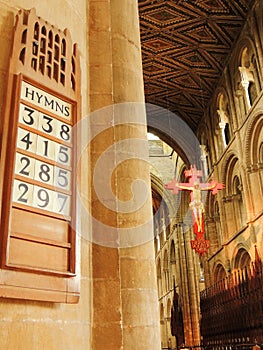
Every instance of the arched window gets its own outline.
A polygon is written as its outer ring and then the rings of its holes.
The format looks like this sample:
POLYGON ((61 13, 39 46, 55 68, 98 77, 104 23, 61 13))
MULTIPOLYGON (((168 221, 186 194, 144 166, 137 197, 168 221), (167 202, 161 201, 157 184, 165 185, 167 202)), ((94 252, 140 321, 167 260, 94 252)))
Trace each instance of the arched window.
POLYGON ((241 248, 237 251, 236 255, 233 260, 233 271, 232 275, 234 279, 234 284, 241 284, 249 279, 251 275, 252 271, 252 265, 251 258, 249 254, 246 249, 242 248, 241 248))
POLYGON ((226 144, 229 144, 231 137, 229 124, 227 122, 224 129, 224 132, 226 144))
POLYGON ((218 124, 221 131, 221 136, 219 148, 220 150, 224 150, 227 145, 228 145, 230 141, 232 136, 232 132, 230 124, 230 116, 228 99, 224 93, 220 93, 218 97, 218 107, 217 111, 219 119, 219 123, 218 124))
POLYGON ((215 283, 221 281, 225 278, 227 274, 226 275, 226 271, 223 265, 222 264, 218 264, 215 269, 214 276, 214 281, 215 283))
POLYGON ((240 248, 238 251, 234 260, 234 268, 235 270, 239 270, 244 271, 244 269, 248 269, 249 270, 251 266, 251 258, 248 252, 244 248, 240 248))
POLYGON ((224 233, 227 233, 229 238, 240 230, 244 226, 246 218, 245 215, 245 204, 243 200, 243 190, 242 179, 240 174, 241 170, 241 166, 239 160, 237 156, 232 155, 231 157, 225 160, 227 165, 225 184, 226 190, 226 195, 224 199, 224 205, 223 209, 224 211, 224 215, 226 219, 223 224, 224 226, 224 233))
POLYGON ((241 78, 241 84, 244 90, 245 94, 245 100, 247 109, 250 109, 257 97, 260 90, 260 86, 259 82, 257 64, 255 56, 251 48, 245 47, 242 52, 241 57, 241 65, 239 66, 239 70, 241 78))

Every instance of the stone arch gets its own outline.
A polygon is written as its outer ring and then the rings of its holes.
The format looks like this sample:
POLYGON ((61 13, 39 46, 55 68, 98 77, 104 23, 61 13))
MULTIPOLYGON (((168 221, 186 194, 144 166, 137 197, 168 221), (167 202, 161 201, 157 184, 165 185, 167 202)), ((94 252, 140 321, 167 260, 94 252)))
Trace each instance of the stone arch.
POLYGON ((225 269, 224 265, 220 262, 218 262, 215 267, 214 270, 213 276, 214 280, 214 283, 218 282, 224 279, 227 275, 226 269, 225 269))
POLYGON ((246 67, 246 68, 251 75, 250 79, 250 83, 248 89, 250 100, 252 106, 254 102, 257 97, 258 94, 261 89, 260 84, 259 71, 257 59, 255 54, 256 50, 253 43, 249 41, 248 43, 242 52, 241 61, 241 63, 242 67, 246 67))
POLYGON ((221 219, 219 204, 216 197, 210 192, 208 194, 208 198, 207 203, 208 203, 206 211, 205 211, 207 214, 206 218, 208 219, 208 223, 207 224, 209 228, 207 231, 207 236, 211 243, 211 248, 213 243, 213 245, 214 249, 218 249, 222 240, 222 231, 221 222, 220 217, 221 219))
MULTIPOLYGON (((160 203, 164 202, 163 206, 165 206, 167 212, 166 219, 164 223, 169 230, 171 229, 170 226, 170 219, 171 217, 175 217, 177 210, 176 201, 175 203, 174 197, 172 192, 164 189, 164 184, 161 179, 156 176, 155 174, 151 173, 151 183, 152 191, 158 195, 159 197, 160 203)), ((158 208, 157 207, 157 211, 158 212, 154 213, 154 220, 159 218, 156 217, 159 215, 158 208)))
POLYGON ((229 152, 225 159, 224 163, 222 167, 222 178, 223 182, 225 185, 226 194, 230 194, 231 192, 231 176, 238 161, 238 157, 233 151, 229 152))
POLYGON ((232 259, 232 265, 234 270, 242 270, 246 268, 250 268, 251 264, 251 257, 244 245, 239 244, 239 245, 236 249, 232 259))
POLYGON ((250 54, 255 53, 257 49, 256 50, 255 44, 251 38, 247 35, 248 36, 245 36, 238 42, 236 47, 235 52, 233 52, 232 60, 234 63, 236 68, 240 65, 249 66, 249 60, 246 58, 249 57, 245 54, 244 56, 244 49, 248 48, 251 51, 250 54))
POLYGON ((238 158, 232 151, 226 158, 223 169, 224 169, 224 182, 226 187, 225 190, 226 195, 224 198, 224 209, 226 220, 225 225, 226 231, 230 237, 233 234, 243 227, 245 220, 245 209, 243 199, 243 188, 241 172, 241 166, 238 158))
POLYGON ((241 124, 251 105, 249 101, 248 88, 249 84, 249 80, 253 81, 253 75, 249 72, 249 68, 241 65, 244 64, 245 60, 244 50, 248 47, 253 47, 253 52, 255 52, 253 43, 248 36, 247 36, 237 43, 236 49, 233 53, 231 68, 230 79, 232 83, 233 88, 235 92, 234 98, 235 102, 237 127, 241 124), (241 70, 239 69, 241 66, 241 70))
POLYGON ((175 209, 174 204, 172 200, 171 194, 164 190, 164 184, 156 175, 152 174, 151 175, 152 202, 153 212, 154 236, 155 238, 155 250, 157 253, 163 245, 170 233, 170 217, 174 215, 175 209))
POLYGON ((243 40, 239 42, 233 62, 235 62, 234 67, 232 79, 233 81, 233 86, 235 86, 235 90, 238 91, 238 98, 240 113, 242 117, 244 117, 254 102, 260 90, 259 67, 257 60, 256 53, 256 49, 254 44, 251 39, 247 35, 243 40))
POLYGON ((247 129, 245 147, 245 152, 246 156, 245 160, 248 171, 248 177, 250 185, 251 204, 254 210, 255 214, 261 212, 262 208, 263 184, 263 173, 262 169, 263 165, 263 116, 261 112, 259 114, 255 114, 253 120, 249 125, 247 129))
POLYGON ((217 99, 217 111, 219 119, 218 127, 220 128, 221 132, 222 139, 223 145, 222 144, 223 149, 228 145, 232 137, 232 125, 230 122, 230 109, 228 97, 228 96, 223 88, 218 94, 217 99))
POLYGON ((156 135, 162 140, 168 144, 172 149, 176 150, 176 152, 188 167, 191 164, 196 164, 197 167, 200 167, 200 151, 199 147, 200 143, 195 134, 187 124, 177 114, 159 106, 147 103, 146 105, 147 123, 149 132, 151 132, 156 135))
POLYGON ((244 152, 246 156, 246 166, 248 167, 252 165, 257 164, 260 159, 260 148, 263 141, 263 116, 260 112, 254 116, 254 117, 252 121, 248 126, 247 130, 246 135, 245 149, 244 152))

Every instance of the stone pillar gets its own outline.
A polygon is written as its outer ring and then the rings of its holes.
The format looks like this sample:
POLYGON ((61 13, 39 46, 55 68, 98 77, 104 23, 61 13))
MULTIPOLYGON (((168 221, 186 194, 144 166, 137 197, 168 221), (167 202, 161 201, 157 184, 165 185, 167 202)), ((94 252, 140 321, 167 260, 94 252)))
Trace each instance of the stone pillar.
POLYGON ((138 13, 138 4, 136 0, 90 0, 90 22, 89 33, 90 77, 91 135, 96 135, 90 144, 91 170, 91 199, 93 226, 93 336, 92 350, 111 350, 160 349, 160 325, 158 307, 157 285, 153 237, 149 163, 145 160, 148 153, 146 118, 144 106, 144 96, 138 13))
POLYGON ((227 145, 225 132, 225 128, 227 123, 229 119, 225 111, 219 109, 217 112, 219 116, 220 120, 219 122, 219 126, 221 130, 223 144, 223 148, 225 149, 227 145))
POLYGON ((195 253, 191 247, 190 240, 194 238, 191 230, 189 230, 186 235, 186 256, 187 262, 188 284, 188 288, 190 307, 191 316, 192 336, 192 342, 189 346, 200 346, 200 312, 199 299, 200 295, 199 284, 199 273, 197 276, 197 263, 195 253))
POLYGON ((207 157, 207 154, 206 145, 200 145, 201 156, 200 156, 203 172, 204 179, 206 179, 208 175, 207 157))
POLYGON ((209 251, 212 256, 215 253, 219 247, 219 245, 220 237, 217 235, 220 235, 220 232, 217 232, 216 222, 215 222, 214 218, 206 217, 206 231, 209 235, 208 237, 210 241, 210 246, 209 251))
POLYGON ((241 77, 241 84, 244 90, 245 94, 245 100, 247 109, 248 111, 251 107, 251 103, 249 93, 249 88, 250 82, 254 82, 253 75, 251 71, 247 68, 243 67, 239 67, 239 69, 241 77))
MULTIPOLYGON (((179 228, 178 242, 180 247, 179 254, 180 269, 181 279, 181 290, 180 292, 183 297, 183 309, 184 329, 185 347, 194 346, 199 346, 200 342, 200 325, 199 321, 200 317, 199 302, 199 292, 197 277, 196 272, 197 268, 193 251, 191 248, 190 240, 193 239, 191 229, 189 226, 182 224, 179 228)), ((179 346, 182 344, 178 344, 179 346)))
POLYGON ((237 113, 237 124, 236 122, 237 128, 241 124, 242 120, 246 114, 246 109, 245 105, 244 96, 243 90, 239 89, 238 88, 235 92, 235 98, 237 113))
MULTIPOLYGON (((179 259, 181 280, 180 283, 180 294, 183 296, 182 301, 182 306, 184 326, 184 337, 186 346, 190 346, 193 345, 193 339, 191 319, 191 311, 189 293, 188 286, 189 288, 188 271, 188 266, 186 246, 186 227, 183 223, 178 226, 178 231, 179 259)), ((178 344, 176 345, 180 346, 183 344, 178 344)))

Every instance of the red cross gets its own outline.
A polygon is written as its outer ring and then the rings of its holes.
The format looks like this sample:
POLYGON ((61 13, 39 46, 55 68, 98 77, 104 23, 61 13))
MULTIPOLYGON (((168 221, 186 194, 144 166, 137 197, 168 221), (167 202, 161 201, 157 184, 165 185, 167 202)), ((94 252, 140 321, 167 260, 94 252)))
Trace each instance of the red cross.
POLYGON ((189 205, 192 211, 194 234, 195 232, 196 238, 194 241, 191 241, 192 248, 196 250, 199 254, 203 254, 209 247, 209 241, 204 239, 204 218, 203 220, 204 207, 201 196, 201 191, 207 190, 211 190, 213 195, 217 194, 218 190, 224 189, 224 185, 214 180, 208 183, 203 183, 199 181, 202 176, 202 171, 196 169, 196 167, 191 165, 190 170, 185 170, 185 176, 190 179, 188 183, 178 183, 175 178, 172 182, 165 185, 166 188, 174 191, 172 192, 177 195, 179 190, 186 190, 190 191, 190 195, 191 201, 189 205))

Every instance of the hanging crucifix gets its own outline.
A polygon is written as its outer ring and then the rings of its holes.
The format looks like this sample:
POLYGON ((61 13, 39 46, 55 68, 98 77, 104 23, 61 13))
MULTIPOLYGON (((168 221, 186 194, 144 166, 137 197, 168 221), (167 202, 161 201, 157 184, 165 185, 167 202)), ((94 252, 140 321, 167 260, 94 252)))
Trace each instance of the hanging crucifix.
POLYGON ((218 190, 224 189, 224 185, 214 180, 208 183, 203 183, 199 181, 202 176, 202 171, 196 169, 196 167, 191 165, 190 170, 185 170, 185 177, 189 178, 189 183, 178 183, 175 178, 172 182, 165 185, 166 188, 173 191, 174 194, 178 194, 178 190, 186 190, 190 191, 190 195, 191 201, 189 206, 192 211, 194 233, 196 236, 195 240, 191 240, 191 246, 198 254, 202 255, 208 250, 209 246, 209 240, 205 240, 204 235, 204 205, 202 201, 201 195, 201 191, 207 190, 211 190, 213 195, 217 194, 218 190))

